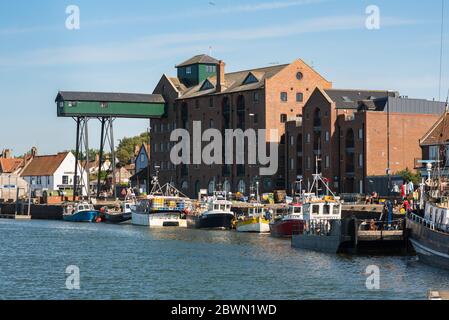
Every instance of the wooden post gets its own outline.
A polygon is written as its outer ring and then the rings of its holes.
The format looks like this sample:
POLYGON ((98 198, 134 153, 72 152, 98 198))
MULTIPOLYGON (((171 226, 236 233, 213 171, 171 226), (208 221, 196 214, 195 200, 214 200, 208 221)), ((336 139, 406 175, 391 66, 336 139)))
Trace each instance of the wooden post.
POLYGON ((105 118, 101 118, 101 138, 100 145, 99 164, 98 170, 97 185, 97 197, 98 199, 100 195, 101 175, 101 169, 103 164, 102 159, 103 161, 104 145, 104 140, 105 122, 105 118))
POLYGON ((77 124, 76 137, 76 142, 75 161, 75 171, 74 178, 73 197, 73 201, 77 200, 76 199, 78 181, 78 170, 79 154, 79 150, 80 144, 79 146, 80 138, 80 118, 77 118, 76 120, 77 124))

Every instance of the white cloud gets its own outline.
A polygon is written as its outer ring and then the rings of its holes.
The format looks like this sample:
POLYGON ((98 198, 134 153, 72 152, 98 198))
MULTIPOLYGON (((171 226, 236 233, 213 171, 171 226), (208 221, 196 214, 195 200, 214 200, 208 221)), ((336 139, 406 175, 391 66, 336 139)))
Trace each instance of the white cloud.
MULTIPOLYGON (((194 48, 207 48, 211 41, 220 43, 242 41, 289 37, 309 33, 340 31, 345 30, 364 29, 365 16, 331 16, 283 24, 242 29, 232 29, 223 31, 176 33, 154 35, 124 42, 110 43, 94 45, 83 45, 41 49, 22 54, 16 54, 10 57, 0 56, 0 66, 41 66, 75 64, 104 63, 115 63, 148 60, 182 52, 189 53, 194 48)), ((382 27, 409 25, 416 21, 390 17, 384 17, 382 27)))

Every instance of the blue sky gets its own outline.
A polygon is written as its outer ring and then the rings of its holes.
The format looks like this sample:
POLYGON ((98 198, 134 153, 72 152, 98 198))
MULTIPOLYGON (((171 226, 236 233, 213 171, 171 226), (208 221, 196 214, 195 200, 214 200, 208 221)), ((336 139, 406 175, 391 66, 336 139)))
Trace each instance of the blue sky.
MULTIPOLYGON (((208 52, 212 46, 212 55, 227 62, 227 72, 265 66, 275 63, 288 63, 299 57, 312 65, 338 88, 379 89, 397 90, 403 95, 419 98, 438 99, 440 41, 441 1, 369 0, 262 0, 163 1, 131 0, 126 1, 86 0, 58 1, 0 0, 0 148, 11 148, 17 156, 37 145, 40 153, 50 153, 73 148, 75 143, 75 126, 73 120, 56 117, 55 96, 59 90, 138 92, 151 93, 163 73, 175 75, 174 65, 196 54, 208 52), (366 8, 369 4, 380 7, 381 19, 379 31, 365 29, 366 8), (67 5, 77 5, 80 9, 81 29, 69 31, 65 27, 67 5)), ((116 139, 137 134, 146 130, 147 122, 140 120, 117 120, 115 131, 116 139)), ((447 18, 445 30, 442 99, 446 98, 449 85, 449 49, 447 41, 449 22, 447 18)), ((91 147, 98 147, 98 124, 93 121, 90 127, 91 147)), ((447 17, 449 6, 447 2, 445 13, 447 17)))

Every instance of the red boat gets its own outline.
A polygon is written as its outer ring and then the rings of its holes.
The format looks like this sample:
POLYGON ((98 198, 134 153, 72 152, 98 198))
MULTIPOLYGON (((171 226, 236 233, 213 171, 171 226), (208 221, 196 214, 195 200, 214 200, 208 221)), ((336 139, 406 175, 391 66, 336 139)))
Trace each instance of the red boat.
POLYGON ((287 238, 292 236, 293 230, 300 230, 304 227, 305 221, 304 223, 303 209, 302 204, 294 204, 289 207, 288 215, 285 216, 270 223, 270 232, 272 236, 277 237, 287 238))

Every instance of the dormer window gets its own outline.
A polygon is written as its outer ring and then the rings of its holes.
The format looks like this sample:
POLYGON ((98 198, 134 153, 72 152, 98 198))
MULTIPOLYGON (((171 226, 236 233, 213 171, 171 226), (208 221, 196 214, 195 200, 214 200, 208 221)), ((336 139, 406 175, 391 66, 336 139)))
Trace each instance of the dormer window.
POLYGON ((245 80, 244 79, 243 85, 251 84, 252 83, 256 83, 260 81, 253 75, 255 74, 249 73, 245 80))
POLYGON ((206 80, 201 87, 200 91, 213 89, 214 87, 212 83, 208 80, 206 80))

